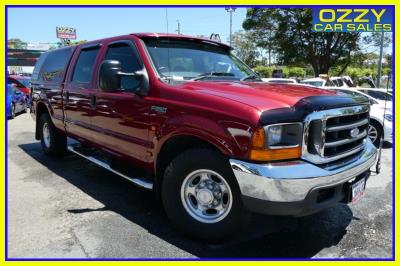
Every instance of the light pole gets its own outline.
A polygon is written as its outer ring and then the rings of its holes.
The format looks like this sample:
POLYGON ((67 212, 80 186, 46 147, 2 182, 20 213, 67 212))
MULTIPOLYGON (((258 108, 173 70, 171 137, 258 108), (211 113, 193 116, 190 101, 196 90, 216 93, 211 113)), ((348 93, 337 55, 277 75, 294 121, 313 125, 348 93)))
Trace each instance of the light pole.
POLYGON ((232 46, 232 13, 235 12, 236 8, 232 7, 226 7, 225 10, 230 13, 230 35, 229 39, 230 43, 230 46, 232 46))
POLYGON ((380 52, 378 64, 377 82, 376 83, 377 88, 381 87, 380 86, 381 77, 382 71, 382 59, 383 55, 384 37, 384 33, 383 31, 381 35, 380 46, 380 52))

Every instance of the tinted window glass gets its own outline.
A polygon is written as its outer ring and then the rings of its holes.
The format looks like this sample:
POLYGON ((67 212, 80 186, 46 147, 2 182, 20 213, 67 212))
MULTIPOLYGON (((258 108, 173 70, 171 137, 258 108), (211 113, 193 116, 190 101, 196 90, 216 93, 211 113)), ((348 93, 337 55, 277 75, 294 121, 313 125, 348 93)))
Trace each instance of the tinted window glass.
MULTIPOLYGON (((127 44, 123 43, 121 43, 110 46, 105 57, 105 60, 118 60, 121 64, 122 72, 131 73, 135 72, 142 69, 142 65, 138 58, 137 54, 136 54, 134 49, 127 44)), ((137 88, 140 84, 140 78, 137 78, 129 76, 121 76, 121 89, 126 90, 133 90, 137 88)))
POLYGON ((243 78, 254 74, 249 67, 248 67, 232 54, 230 50, 217 45, 199 42, 164 39, 148 39, 146 44, 154 64, 160 76, 166 79, 178 81, 196 79, 219 80, 239 80, 243 78))
POLYGON ((374 91, 370 90, 366 90, 365 93, 366 93, 372 97, 378 100, 385 100, 392 101, 392 99, 391 95, 386 93, 387 92, 374 91))
POLYGON ((49 53, 45 53, 41 55, 35 65, 32 75, 32 81, 39 80, 43 80, 43 78, 39 76, 40 71, 46 58, 49 53))
POLYGON ((88 83, 91 81, 93 69, 97 55, 99 51, 99 48, 93 48, 91 49, 86 49, 81 51, 78 59, 76 63, 73 75, 72 81, 74 81, 82 83, 88 83))
POLYGON ((63 78, 65 71, 66 66, 70 57, 72 53, 72 48, 64 48, 48 53, 41 69, 40 68, 39 76, 38 80, 42 80, 50 82, 61 82, 63 78))
POLYGON ((333 82, 329 80, 327 80, 325 84, 325 86, 330 87, 331 87, 335 86, 333 82))

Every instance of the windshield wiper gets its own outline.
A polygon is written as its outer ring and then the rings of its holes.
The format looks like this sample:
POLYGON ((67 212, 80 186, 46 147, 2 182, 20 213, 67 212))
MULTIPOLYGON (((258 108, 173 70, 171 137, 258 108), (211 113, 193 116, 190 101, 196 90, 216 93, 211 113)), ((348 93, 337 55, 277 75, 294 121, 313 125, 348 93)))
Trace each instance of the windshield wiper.
POLYGON ((240 79, 240 81, 244 81, 251 80, 261 81, 260 77, 256 74, 251 74, 249 75, 248 75, 240 79))
POLYGON ((196 77, 190 80, 195 81, 196 81, 204 79, 211 77, 224 77, 229 76, 231 77, 236 76, 232 73, 222 72, 208 72, 210 73, 205 73, 201 74, 196 77))

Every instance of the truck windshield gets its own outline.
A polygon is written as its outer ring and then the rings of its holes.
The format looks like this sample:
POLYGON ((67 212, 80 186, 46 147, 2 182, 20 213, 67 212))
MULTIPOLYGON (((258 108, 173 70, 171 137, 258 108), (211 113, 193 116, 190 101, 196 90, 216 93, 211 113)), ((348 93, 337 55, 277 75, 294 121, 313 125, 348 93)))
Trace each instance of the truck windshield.
POLYGON ((161 78, 172 81, 205 80, 258 80, 257 75, 246 65, 231 53, 228 49, 207 43, 180 40, 162 39, 147 39, 145 42, 154 65, 161 78))

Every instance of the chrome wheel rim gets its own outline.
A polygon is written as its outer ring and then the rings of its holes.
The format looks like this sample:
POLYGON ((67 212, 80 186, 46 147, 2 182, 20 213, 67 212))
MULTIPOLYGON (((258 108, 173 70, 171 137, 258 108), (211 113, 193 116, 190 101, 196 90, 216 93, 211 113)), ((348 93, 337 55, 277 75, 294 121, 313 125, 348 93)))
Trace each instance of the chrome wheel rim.
POLYGON ((369 128, 369 130, 368 135, 370 139, 373 143, 377 140, 378 136, 378 132, 376 128, 374 126, 370 125, 369 128))
POLYGON ((190 173, 185 178, 181 187, 181 200, 184 207, 188 214, 193 218, 203 223, 215 223, 220 221, 228 215, 232 207, 232 193, 228 183, 220 174, 208 169, 201 169, 190 173))
POLYGON ((48 123, 44 123, 43 128, 43 140, 44 144, 48 149, 50 146, 50 133, 48 123))

